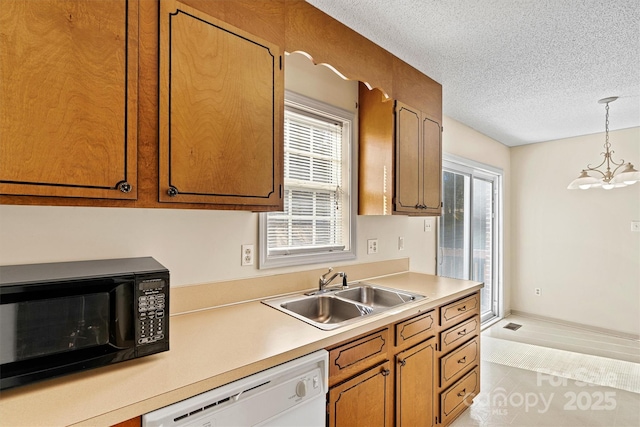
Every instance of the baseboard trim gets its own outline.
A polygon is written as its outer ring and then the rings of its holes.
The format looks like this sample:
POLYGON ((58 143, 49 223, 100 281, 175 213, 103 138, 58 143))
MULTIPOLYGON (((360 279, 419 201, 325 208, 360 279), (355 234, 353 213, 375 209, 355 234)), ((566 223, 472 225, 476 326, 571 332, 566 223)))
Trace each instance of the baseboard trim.
POLYGON ((640 335, 632 334, 610 329, 593 326, 554 318, 521 311, 512 309, 505 317, 509 315, 516 315, 557 324, 561 325, 598 333, 614 336, 621 338, 637 341, 640 341, 640 335))

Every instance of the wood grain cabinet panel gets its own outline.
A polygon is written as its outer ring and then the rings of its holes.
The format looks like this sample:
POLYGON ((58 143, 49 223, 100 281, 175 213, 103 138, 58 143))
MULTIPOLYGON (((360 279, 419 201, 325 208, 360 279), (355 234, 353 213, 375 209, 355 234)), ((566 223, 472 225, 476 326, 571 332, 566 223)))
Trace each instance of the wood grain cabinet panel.
POLYGON ((118 199, 135 199, 137 195, 137 121, 138 55, 138 0, 95 1, 85 0, 3 0, 0 10, 0 104, 0 194, 118 199))
POLYGON ((397 102, 395 111, 396 117, 396 145, 395 210, 402 212, 414 212, 421 203, 420 172, 422 161, 420 154, 422 142, 421 131, 421 112, 397 102))
POLYGON ((480 391, 480 374, 479 367, 476 367, 448 389, 441 393, 440 398, 441 417, 440 422, 444 425, 450 424, 457 416, 471 405, 473 399, 480 391))
POLYGON ((437 330, 436 314, 433 310, 431 311, 396 324, 395 327, 395 343, 396 347, 404 347, 415 344, 430 337, 434 336, 437 330))
POLYGON ((477 337, 440 359, 440 370, 441 374, 440 383, 443 387, 451 383, 469 368, 479 364, 480 347, 478 337, 477 337))
POLYGON ((142 425, 142 418, 143 417, 140 416, 124 421, 112 426, 113 427, 141 427, 142 425))
POLYGON ((282 209, 283 155, 283 122, 284 86, 281 48, 276 45, 176 1, 162 1, 160 12, 160 200, 164 202, 209 203, 251 208, 257 206, 265 209, 282 209))
POLYGON ((359 83, 359 98, 358 105, 359 121, 358 125, 359 135, 359 150, 358 171, 359 175, 358 214, 363 215, 391 215, 393 211, 392 200, 394 168, 394 115, 394 101, 385 100, 382 92, 377 89, 369 90, 363 83, 359 83))
POLYGON ((428 216, 441 214, 441 176, 442 172, 441 129, 439 122, 419 110, 401 102, 388 100, 376 89, 370 90, 360 82, 359 92, 359 215, 385 215, 398 214, 428 216))
POLYGON ((440 310, 440 324, 442 328, 446 328, 475 315, 479 314, 479 310, 480 298, 478 292, 472 295, 444 306, 440 310))
POLYGON ((441 333, 440 340, 440 349, 443 354, 447 353, 451 350, 475 336, 479 335, 480 331, 480 320, 476 316, 466 321, 441 333))
POLYGON ((474 397, 480 390, 479 378, 480 366, 480 334, 479 291, 439 307, 440 326, 439 343, 436 366, 439 371, 438 398, 438 422, 445 426, 451 423, 463 411, 471 404, 474 397))
POLYGON ((431 426, 435 424, 434 401, 434 383, 435 337, 416 345, 396 355, 396 427, 431 426))
POLYGON ((328 395, 328 427, 354 427, 358 426, 377 427, 391 427, 393 423, 393 383, 389 360, 358 375, 330 389, 328 395))
POLYGON ((370 367, 386 359, 389 346, 389 329, 383 329, 355 340, 329 350, 329 380, 331 386, 370 367))
POLYGON ((440 124, 428 117, 419 110, 396 100, 395 114, 396 144, 395 200, 394 207, 397 212, 415 215, 439 215, 441 210, 441 155, 440 124))

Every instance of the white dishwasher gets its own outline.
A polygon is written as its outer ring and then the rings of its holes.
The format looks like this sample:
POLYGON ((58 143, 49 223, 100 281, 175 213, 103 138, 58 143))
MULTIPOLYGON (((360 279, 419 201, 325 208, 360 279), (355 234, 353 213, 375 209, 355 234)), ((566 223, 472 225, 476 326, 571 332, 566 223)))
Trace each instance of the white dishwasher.
POLYGON ((326 422, 326 396, 328 385, 328 351, 320 350, 241 379, 185 400, 143 415, 142 427, 217 427, 240 426, 307 427, 323 427, 326 422))

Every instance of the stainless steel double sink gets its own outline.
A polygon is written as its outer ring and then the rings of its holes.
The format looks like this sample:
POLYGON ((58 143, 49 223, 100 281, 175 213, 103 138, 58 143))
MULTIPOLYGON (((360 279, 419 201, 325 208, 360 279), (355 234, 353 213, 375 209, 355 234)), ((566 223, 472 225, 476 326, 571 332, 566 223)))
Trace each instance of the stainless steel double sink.
POLYGON ((331 289, 324 292, 309 295, 303 294, 264 300, 263 303, 323 330, 330 330, 360 321, 369 316, 385 312, 409 303, 425 298, 425 296, 414 293, 382 287, 361 282, 358 282, 347 288, 331 289))

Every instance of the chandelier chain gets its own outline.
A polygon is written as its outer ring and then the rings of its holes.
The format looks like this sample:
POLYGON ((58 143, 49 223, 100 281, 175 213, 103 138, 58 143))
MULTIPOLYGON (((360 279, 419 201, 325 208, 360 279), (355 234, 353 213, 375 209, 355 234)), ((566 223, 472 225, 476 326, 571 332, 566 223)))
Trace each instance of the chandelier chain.
POLYGON ((605 108, 606 112, 605 125, 605 148, 608 150, 610 148, 609 137, 609 104, 607 101, 605 108))

